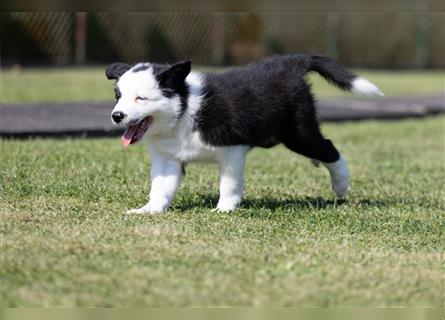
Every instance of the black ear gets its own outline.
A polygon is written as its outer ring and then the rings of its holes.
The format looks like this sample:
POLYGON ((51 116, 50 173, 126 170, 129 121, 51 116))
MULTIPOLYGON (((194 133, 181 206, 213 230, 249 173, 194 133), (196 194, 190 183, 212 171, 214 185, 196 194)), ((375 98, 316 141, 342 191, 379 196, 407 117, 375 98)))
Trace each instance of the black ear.
POLYGON ((157 77, 161 84, 165 86, 170 86, 167 84, 176 83, 183 83, 190 72, 191 70, 191 61, 189 60, 185 60, 187 61, 183 61, 176 63, 170 67, 166 70, 160 73, 157 77))
POLYGON ((115 79, 117 80, 118 79, 127 71, 131 68, 131 66, 125 63, 114 63, 107 68, 105 72, 106 77, 110 80, 115 79))

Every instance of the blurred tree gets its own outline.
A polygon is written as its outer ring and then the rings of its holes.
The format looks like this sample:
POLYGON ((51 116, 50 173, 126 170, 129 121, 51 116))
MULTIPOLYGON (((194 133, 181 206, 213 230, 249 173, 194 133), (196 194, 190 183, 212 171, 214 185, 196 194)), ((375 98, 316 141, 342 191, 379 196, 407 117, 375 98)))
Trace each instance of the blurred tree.
POLYGON ((260 59, 266 55, 266 50, 264 46, 261 42, 261 38, 263 33, 263 29, 264 25, 260 16, 256 14, 251 13, 249 14, 242 14, 238 15, 234 23, 233 29, 236 30, 229 44, 229 61, 236 64, 241 64, 260 59))
POLYGON ((10 15, 5 13, 0 13, 0 47, 1 63, 4 65, 8 65, 17 63, 20 64, 24 63, 31 64, 45 64, 50 63, 50 58, 37 43, 35 38, 32 34, 21 22, 10 15))
POLYGON ((148 55, 147 60, 155 62, 159 62, 163 63, 167 61, 176 61, 177 57, 175 50, 171 42, 161 28, 156 25, 153 25, 148 29, 146 39, 147 44, 148 48, 148 55))
POLYGON ((86 56, 87 62, 98 63, 107 63, 114 62, 122 60, 118 52, 110 39, 109 34, 109 30, 104 29, 103 25, 98 20, 96 14, 89 13, 87 17, 86 51, 86 56))

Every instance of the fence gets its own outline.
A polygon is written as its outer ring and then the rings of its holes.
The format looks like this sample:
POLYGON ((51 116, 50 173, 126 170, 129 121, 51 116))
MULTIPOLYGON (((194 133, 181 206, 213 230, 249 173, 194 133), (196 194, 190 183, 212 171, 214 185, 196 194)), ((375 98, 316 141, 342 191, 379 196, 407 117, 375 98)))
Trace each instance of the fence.
POLYGON ((275 53, 306 52, 328 53, 348 66, 390 68, 419 67, 445 68, 445 13, 257 13, 87 13, 2 13, 0 17, 1 56, 2 64, 65 64, 104 63, 115 61, 135 62, 140 61, 171 62, 177 59, 191 58, 195 64, 210 65, 238 64, 254 60, 275 53))

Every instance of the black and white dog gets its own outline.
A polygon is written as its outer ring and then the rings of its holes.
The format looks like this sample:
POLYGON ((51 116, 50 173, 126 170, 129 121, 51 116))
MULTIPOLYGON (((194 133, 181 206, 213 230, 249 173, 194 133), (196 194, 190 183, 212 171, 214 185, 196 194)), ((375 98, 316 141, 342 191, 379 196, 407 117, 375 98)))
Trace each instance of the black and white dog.
POLYGON ((148 203, 141 208, 129 210, 128 213, 158 213, 164 211, 171 203, 180 184, 186 164, 193 161, 212 161, 219 163, 220 177, 220 197, 215 211, 233 211, 241 202, 244 185, 243 177, 246 153, 253 147, 271 147, 282 142, 290 150, 307 157, 317 166, 320 162, 329 170, 333 190, 338 197, 344 196, 348 188, 348 170, 345 162, 331 141, 324 138, 318 126, 313 97, 305 77, 311 71, 317 72, 327 80, 343 90, 370 95, 383 95, 377 87, 366 79, 356 76, 330 58, 318 55, 297 54, 273 57, 239 68, 220 73, 191 72, 191 61, 183 61, 170 66, 142 62, 133 66, 117 62, 106 69, 107 79, 115 79, 115 93, 117 102, 111 114, 114 123, 124 125, 126 129, 122 137, 122 143, 127 146, 144 139, 148 146, 152 161, 151 176, 151 189, 148 203))

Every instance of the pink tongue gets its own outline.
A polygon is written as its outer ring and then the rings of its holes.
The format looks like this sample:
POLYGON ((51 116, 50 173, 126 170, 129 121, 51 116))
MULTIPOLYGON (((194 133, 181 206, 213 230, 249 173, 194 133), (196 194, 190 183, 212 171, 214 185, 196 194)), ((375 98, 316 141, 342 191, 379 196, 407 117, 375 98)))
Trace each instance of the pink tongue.
POLYGON ((128 147, 130 145, 131 141, 137 130, 138 125, 134 125, 126 128, 124 133, 121 139, 122 143, 124 147, 128 147))

